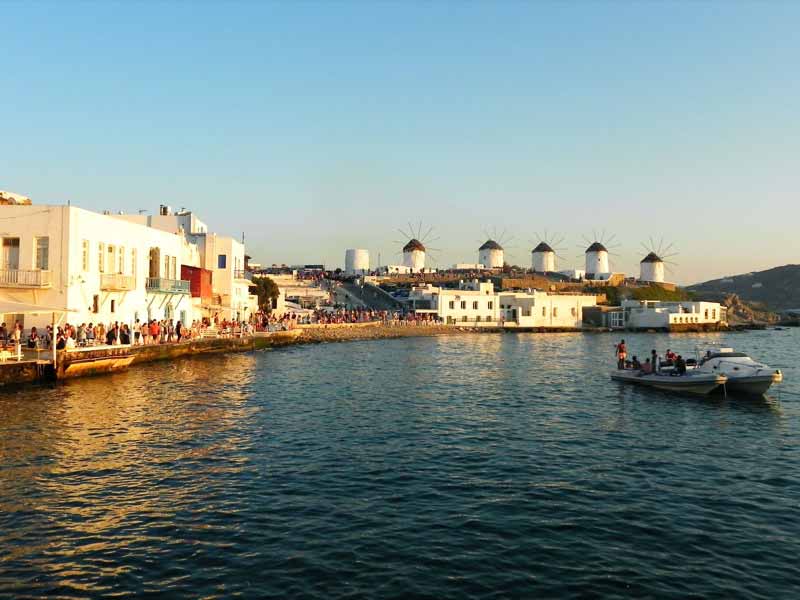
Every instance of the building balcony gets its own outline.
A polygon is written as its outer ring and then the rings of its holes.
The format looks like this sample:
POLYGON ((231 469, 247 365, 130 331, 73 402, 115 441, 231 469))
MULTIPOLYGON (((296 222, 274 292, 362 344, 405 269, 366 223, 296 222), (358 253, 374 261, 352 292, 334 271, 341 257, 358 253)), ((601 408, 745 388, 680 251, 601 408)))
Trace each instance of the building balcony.
POLYGON ((100 289, 104 291, 132 291, 135 287, 135 277, 119 274, 101 274, 100 289))
POLYGON ((252 283, 252 273, 248 271, 244 270, 234 270, 234 277, 238 282, 247 283, 252 283))
POLYGON ((188 295, 190 292, 190 282, 186 280, 176 280, 160 278, 148 278, 146 284, 146 290, 149 292, 175 294, 184 294, 188 295))
POLYGON ((35 289, 48 288, 52 286, 51 271, 47 270, 32 270, 4 269, 0 271, 0 288, 26 288, 35 289))

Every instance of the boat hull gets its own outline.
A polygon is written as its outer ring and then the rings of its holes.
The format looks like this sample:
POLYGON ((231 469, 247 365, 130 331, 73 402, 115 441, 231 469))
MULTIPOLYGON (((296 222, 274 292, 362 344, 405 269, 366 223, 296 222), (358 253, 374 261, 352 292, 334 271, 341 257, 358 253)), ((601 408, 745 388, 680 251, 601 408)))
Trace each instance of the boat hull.
POLYGON ((704 395, 708 394, 726 382, 725 376, 688 373, 684 375, 668 375, 646 374, 636 371, 618 370, 620 371, 612 371, 610 375, 613 380, 665 391, 704 395))
POLYGON ((776 374, 739 377, 729 377, 726 386, 727 392, 732 394, 751 395, 758 396, 766 394, 770 387, 774 384, 782 382, 782 375, 778 373, 774 373, 776 374))

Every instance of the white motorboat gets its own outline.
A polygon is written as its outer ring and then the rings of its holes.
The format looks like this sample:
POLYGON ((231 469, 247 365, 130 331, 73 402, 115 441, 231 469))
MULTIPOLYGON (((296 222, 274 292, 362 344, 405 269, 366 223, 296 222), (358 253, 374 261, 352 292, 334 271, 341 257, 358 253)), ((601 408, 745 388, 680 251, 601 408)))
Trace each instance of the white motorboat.
POLYGON ((688 365, 692 372, 723 375, 727 377, 726 388, 728 392, 752 395, 764 395, 772 385, 782 382, 783 376, 780 370, 755 361, 745 353, 737 352, 728 347, 715 347, 709 349, 699 357, 696 366, 688 365))
POLYGON ((628 383, 650 387, 664 391, 681 392, 706 395, 720 386, 725 384, 727 380, 726 376, 716 373, 708 373, 697 370, 690 370, 683 374, 655 373, 644 373, 640 370, 630 369, 611 370, 610 376, 613 380, 628 383))

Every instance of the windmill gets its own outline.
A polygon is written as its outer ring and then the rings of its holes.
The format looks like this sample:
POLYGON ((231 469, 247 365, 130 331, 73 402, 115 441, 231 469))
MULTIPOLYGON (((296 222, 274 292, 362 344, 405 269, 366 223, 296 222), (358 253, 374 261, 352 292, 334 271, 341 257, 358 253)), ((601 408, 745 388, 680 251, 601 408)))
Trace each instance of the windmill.
POLYGON ((646 255, 640 262, 640 281, 644 282, 661 283, 665 282, 665 273, 666 265, 677 265, 669 259, 679 254, 674 249, 674 244, 670 243, 665 246, 663 238, 656 244, 653 238, 649 237, 649 244, 641 243, 642 248, 646 251, 646 255))
POLYGON ((589 245, 584 252, 586 279, 600 279, 599 275, 610 273, 609 256, 610 252, 609 249, 615 249, 619 247, 619 244, 615 242, 615 234, 608 236, 604 230, 599 233, 595 230, 593 232, 593 241, 584 236, 584 241, 589 245))
MULTIPOLYGON (((439 238, 431 238, 431 233, 434 231, 431 225, 423 235, 423 222, 420 220, 416 227, 410 222, 408 222, 408 230, 398 229, 404 239, 409 240, 402 246, 402 264, 412 272, 423 272, 426 267, 426 258, 430 251, 437 251, 437 248, 430 247, 426 247, 426 244, 434 241, 439 238)), ((394 241, 398 244, 404 243, 401 241, 394 241)), ((431 257, 435 261, 435 257, 431 257)))
POLYGON ((483 265, 488 269, 502 269, 505 264, 505 250, 503 246, 509 244, 513 238, 506 236, 506 229, 503 229, 500 233, 496 227, 491 230, 485 229, 483 233, 486 237, 486 241, 482 243, 478 249, 478 263, 483 265))
POLYGON ((541 273, 556 272, 556 258, 563 259, 558 253, 565 239, 563 235, 550 233, 546 230, 541 234, 536 233, 537 239, 530 242, 536 244, 531 253, 531 265, 534 272, 541 273))

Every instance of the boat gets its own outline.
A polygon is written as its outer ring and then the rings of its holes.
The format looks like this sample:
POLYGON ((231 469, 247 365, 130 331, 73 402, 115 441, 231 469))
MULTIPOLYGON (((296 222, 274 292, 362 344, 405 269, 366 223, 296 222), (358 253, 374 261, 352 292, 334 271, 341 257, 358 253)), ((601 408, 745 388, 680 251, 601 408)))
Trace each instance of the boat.
POLYGON ((709 373, 691 370, 683 374, 647 373, 634 369, 612 370, 610 374, 612 380, 644 386, 664 391, 681 392, 704 395, 709 393, 727 382, 727 377, 716 373, 709 373))
POLYGON ((690 368, 692 372, 723 375, 727 377, 726 388, 728 392, 751 395, 764 395, 772 385, 781 383, 783 379, 782 372, 778 369, 774 369, 762 363, 757 362, 745 353, 735 352, 733 348, 727 347, 715 347, 706 350, 704 354, 698 358, 696 366, 690 368))

